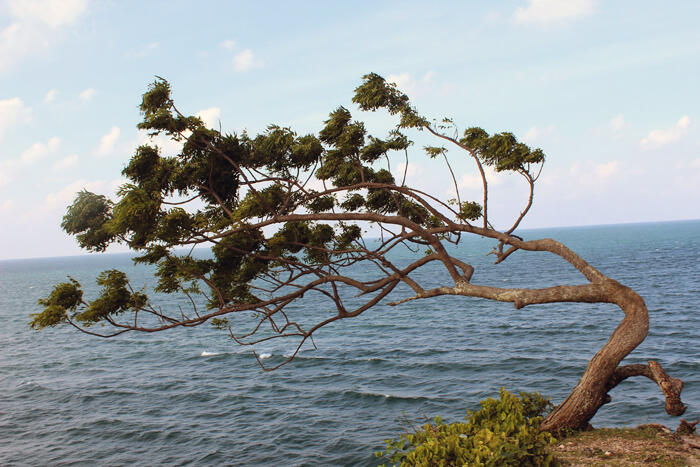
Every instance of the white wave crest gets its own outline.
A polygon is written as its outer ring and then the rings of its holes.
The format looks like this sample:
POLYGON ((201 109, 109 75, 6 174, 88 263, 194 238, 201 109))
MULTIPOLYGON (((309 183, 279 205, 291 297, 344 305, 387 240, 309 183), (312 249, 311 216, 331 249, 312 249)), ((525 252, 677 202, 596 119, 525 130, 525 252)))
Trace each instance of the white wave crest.
POLYGON ((221 354, 217 352, 201 351, 203 352, 199 355, 202 357, 213 356, 219 355, 221 354))
POLYGON ((271 357, 273 355, 270 353, 263 353, 259 355, 259 359, 266 359, 271 357))

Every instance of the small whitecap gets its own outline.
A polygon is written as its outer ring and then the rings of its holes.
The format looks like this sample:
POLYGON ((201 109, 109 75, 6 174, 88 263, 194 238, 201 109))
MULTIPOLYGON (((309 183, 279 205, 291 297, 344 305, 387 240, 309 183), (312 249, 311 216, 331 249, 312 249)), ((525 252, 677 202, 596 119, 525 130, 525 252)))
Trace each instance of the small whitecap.
POLYGON ((266 359, 271 357, 273 355, 269 353, 263 353, 259 355, 259 359, 266 359))
POLYGON ((203 357, 219 355, 221 353, 216 352, 202 351, 203 352, 199 355, 203 357))

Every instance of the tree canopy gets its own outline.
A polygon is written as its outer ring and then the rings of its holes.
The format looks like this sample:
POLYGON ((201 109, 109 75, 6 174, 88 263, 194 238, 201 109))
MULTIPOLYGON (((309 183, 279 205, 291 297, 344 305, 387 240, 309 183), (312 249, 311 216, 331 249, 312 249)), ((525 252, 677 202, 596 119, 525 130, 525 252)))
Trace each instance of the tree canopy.
POLYGON ((150 84, 139 105, 143 119, 137 126, 151 135, 173 139, 183 146, 177 155, 166 155, 153 143, 138 147, 122 172, 128 181, 120 189, 116 200, 82 190, 68 209, 61 226, 86 250, 100 252, 119 242, 140 253, 133 261, 156 266, 156 293, 183 294, 191 300, 191 310, 162 310, 144 291, 135 289, 121 270, 105 271, 96 279, 102 290, 97 298, 87 301, 75 279, 57 285, 49 296, 39 301, 45 310, 34 315, 30 326, 39 329, 66 323, 91 334, 113 336, 130 331, 151 332, 210 323, 226 331, 238 344, 249 345, 272 339, 297 339, 296 351, 321 328, 336 321, 356 316, 384 301, 391 305, 445 295, 460 295, 514 303, 515 307, 557 302, 615 303, 626 315, 608 342, 593 358, 572 395, 543 421, 543 429, 581 428, 609 398, 608 391, 628 376, 645 375, 658 383, 667 397, 667 411, 678 414, 684 410, 679 398, 682 383, 666 375, 658 364, 617 366, 647 336, 648 318, 645 302, 631 290, 601 273, 564 245, 552 239, 525 240, 514 233, 532 206, 535 186, 545 160, 544 153, 521 142, 510 132, 490 133, 476 126, 460 131, 452 119, 431 120, 419 113, 396 85, 373 73, 364 76, 352 99, 361 111, 385 111, 396 119, 396 126, 383 136, 375 136, 343 106, 332 111, 318 134, 299 134, 287 127, 271 125, 259 135, 231 134, 206 127, 200 118, 183 114, 174 104, 170 84, 160 77, 150 84), (474 267, 445 245, 458 244, 464 234, 494 239, 495 263, 501 263, 518 250, 551 252, 575 267, 588 282, 581 285, 564 284, 546 288, 507 288, 471 283, 474 267), (521 175, 529 194, 520 202, 523 208, 506 230, 496 229, 489 220, 487 169, 521 175), (408 158, 418 151, 444 170, 455 198, 446 200, 405 183, 408 158), (482 183, 482 196, 477 201, 462 198, 447 148, 455 149, 472 161, 482 183), (310 326, 303 326, 295 317, 294 303, 312 298, 327 300, 335 312, 310 326), (428 288, 413 273, 430 262, 444 269, 443 286, 428 288), (411 132, 425 132, 443 146, 425 146, 421 152, 412 147, 411 132), (407 264, 392 262, 392 250, 405 247, 422 250, 407 264), (404 174, 399 181, 389 168, 390 154, 404 155, 404 174), (253 327, 240 332, 238 315, 252 315, 253 327), (197 245, 211 247, 211 256, 202 259, 191 252, 197 245), (388 296, 400 283, 409 294, 389 302, 388 296), (363 238, 363 229, 372 228, 381 237, 376 243, 363 238), (95 332, 94 323, 106 325, 95 332))

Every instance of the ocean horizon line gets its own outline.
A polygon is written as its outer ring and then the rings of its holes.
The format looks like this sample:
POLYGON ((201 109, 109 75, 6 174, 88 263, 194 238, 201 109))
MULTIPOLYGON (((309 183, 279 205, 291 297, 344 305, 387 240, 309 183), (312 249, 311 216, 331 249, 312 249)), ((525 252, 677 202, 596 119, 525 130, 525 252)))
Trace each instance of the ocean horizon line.
MULTIPOLYGON (((528 232, 550 230, 557 230, 580 229, 593 228, 616 227, 626 226, 680 223, 685 223, 700 222, 700 218, 694 218, 692 219, 684 219, 653 221, 642 221, 626 222, 606 224, 591 224, 569 225, 538 227, 529 227, 517 229, 520 232, 528 232)), ((124 251, 113 251, 96 253, 92 252, 84 252, 77 254, 73 254, 50 256, 38 256, 5 258, 0 258, 0 263, 17 261, 78 258, 91 257, 103 257, 107 255, 122 256, 136 256, 140 254, 132 250, 126 250, 124 251)), ((375 236, 364 237, 368 240, 378 239, 381 237, 375 236)), ((192 249, 199 252, 204 246, 199 246, 192 249)), ((182 252, 190 248, 181 248, 182 252)))

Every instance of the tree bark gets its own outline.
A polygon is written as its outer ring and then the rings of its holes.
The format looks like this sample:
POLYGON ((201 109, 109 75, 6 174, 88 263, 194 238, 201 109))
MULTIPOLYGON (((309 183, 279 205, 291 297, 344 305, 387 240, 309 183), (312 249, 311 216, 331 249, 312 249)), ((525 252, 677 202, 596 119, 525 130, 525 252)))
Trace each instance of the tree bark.
POLYGON ((552 245, 561 249, 557 252, 584 273, 591 282, 580 285, 563 285, 537 289, 507 289, 471 284, 468 276, 457 282, 453 288, 445 286, 421 291, 415 295, 389 304, 396 305, 407 301, 451 294, 482 298, 513 303, 517 309, 536 304, 572 302, 587 303, 611 303, 617 305, 624 313, 624 317, 605 344, 589 362, 580 380, 566 400, 547 416, 541 424, 541 429, 555 434, 567 430, 585 429, 600 407, 610 401, 609 391, 626 378, 633 376, 645 376, 657 383, 666 398, 666 412, 677 417, 686 410, 679 397, 684 383, 668 376, 657 362, 652 361, 647 365, 627 365, 619 368, 620 362, 636 348, 647 336, 649 325, 648 311, 644 300, 633 290, 601 274, 565 247, 551 240, 539 242, 528 242, 529 247, 533 245, 552 251, 552 245))
POLYGON ((645 369, 634 366, 618 367, 619 363, 644 340, 648 333, 649 321, 647 308, 643 299, 631 289, 611 279, 605 279, 605 287, 609 301, 618 305, 625 315, 607 342, 590 361, 579 382, 566 400, 548 415, 541 424, 541 429, 555 434, 567 430, 577 430, 585 428, 601 406, 610 401, 609 391, 624 379, 630 376, 643 375, 655 380, 666 396, 667 402, 666 406, 667 412, 673 415, 680 415, 686 409, 680 402, 680 392, 683 383, 667 376, 656 362, 650 362, 649 367, 642 365, 645 369))

